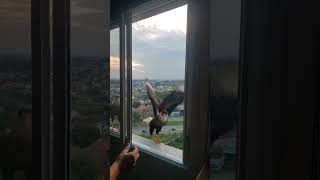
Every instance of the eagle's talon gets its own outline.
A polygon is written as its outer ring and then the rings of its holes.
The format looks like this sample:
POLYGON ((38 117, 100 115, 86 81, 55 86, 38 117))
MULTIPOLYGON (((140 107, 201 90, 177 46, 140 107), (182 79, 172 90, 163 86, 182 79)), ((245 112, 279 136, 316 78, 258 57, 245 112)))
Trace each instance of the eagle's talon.
POLYGON ((156 135, 154 139, 154 141, 156 144, 160 144, 161 143, 159 135, 156 135))

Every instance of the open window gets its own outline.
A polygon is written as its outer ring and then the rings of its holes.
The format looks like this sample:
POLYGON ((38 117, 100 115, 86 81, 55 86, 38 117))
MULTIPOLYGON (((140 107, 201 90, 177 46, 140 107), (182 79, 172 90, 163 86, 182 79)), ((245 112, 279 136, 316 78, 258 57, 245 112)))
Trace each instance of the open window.
POLYGON ((132 24, 132 104, 132 142, 137 145, 163 156, 167 157, 182 163, 182 156, 184 137, 183 131, 184 129, 184 97, 185 65, 186 41, 187 5, 184 5, 138 21, 132 24), (153 104, 151 98, 156 98, 158 102, 153 104), (150 92, 154 93, 153 97, 147 97, 150 92), (157 125, 163 118, 164 124, 157 125), (148 91, 146 86, 153 88, 148 91))
POLYGON ((168 0, 164 1, 152 1, 142 4, 119 8, 112 13, 111 27, 120 27, 120 97, 120 136, 110 136, 112 158, 117 156, 118 151, 124 143, 129 142, 138 146, 143 164, 137 166, 133 177, 140 179, 157 176, 163 178, 194 179, 207 159, 208 139, 207 133, 209 128, 208 124, 209 74, 209 45, 208 36, 210 32, 208 23, 198 20, 207 17, 206 14, 197 13, 204 10, 205 4, 189 4, 183 0, 168 0), (170 108, 162 106, 171 93, 180 89, 182 93, 182 100, 170 108), (166 122, 160 128, 154 127, 152 136, 150 133, 150 123, 156 117, 166 122), (154 140, 158 130, 161 142, 159 145, 154 140), (145 166, 151 173, 145 173, 145 166), (153 90, 148 93, 148 87, 153 90))
POLYGON ((183 160, 185 119, 184 109, 185 98, 186 52, 187 11, 188 5, 184 2, 179 3, 149 4, 143 4, 143 5, 123 13, 121 20, 118 24, 120 28, 115 28, 110 31, 110 109, 111 131, 113 135, 120 134, 123 143, 129 141, 133 144, 138 146, 142 151, 146 151, 158 157, 167 159, 174 162, 182 164, 183 160), (151 100, 156 99, 156 104, 151 100))

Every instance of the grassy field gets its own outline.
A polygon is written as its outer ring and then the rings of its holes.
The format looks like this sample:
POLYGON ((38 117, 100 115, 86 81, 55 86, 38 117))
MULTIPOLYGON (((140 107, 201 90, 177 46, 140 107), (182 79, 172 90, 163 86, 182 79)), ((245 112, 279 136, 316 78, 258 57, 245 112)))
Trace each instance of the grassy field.
MULTIPOLYGON (((182 133, 178 133, 162 134, 160 132, 160 138, 162 143, 168 145, 182 150, 183 148, 183 135, 182 133)), ((170 121, 169 119, 167 126, 183 126, 183 121, 170 121)), ((145 138, 153 140, 154 136, 151 136, 147 134, 141 134, 138 136, 141 136, 145 138)), ((114 121, 113 126, 113 128, 120 128, 120 125, 118 121, 114 121)))
MULTIPOLYGON (((167 124, 166 126, 183 126, 184 120, 183 122, 181 117, 181 120, 174 120, 170 119, 167 124)), ((144 122, 134 122, 133 125, 133 127, 146 127, 146 123, 144 122)), ((112 122, 113 128, 117 128, 118 129, 120 128, 120 124, 118 120, 116 118, 113 123, 112 122)))
MULTIPOLYGON (((183 126, 183 121, 168 121, 167 125, 165 126, 183 126)), ((115 121, 112 123, 114 128, 116 128, 120 127, 120 123, 117 121, 115 121)), ((139 123, 133 123, 133 126, 136 127, 140 125, 139 123)), ((143 124, 145 124, 144 122, 143 124)))
POLYGON ((169 121, 183 121, 185 119, 182 117, 169 117, 169 121))
POLYGON ((184 121, 170 121, 170 119, 166 125, 167 126, 183 126, 184 121))

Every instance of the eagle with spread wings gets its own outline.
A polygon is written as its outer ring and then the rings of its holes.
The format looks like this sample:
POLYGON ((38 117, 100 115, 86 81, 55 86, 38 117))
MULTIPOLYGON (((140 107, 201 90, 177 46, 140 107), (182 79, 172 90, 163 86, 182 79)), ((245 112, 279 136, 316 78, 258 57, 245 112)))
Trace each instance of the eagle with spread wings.
POLYGON ((148 96, 151 101, 153 109, 153 113, 154 117, 153 118, 150 122, 149 125, 149 129, 150 135, 153 135, 154 130, 156 130, 156 135, 154 141, 158 144, 162 143, 160 141, 159 132, 161 131, 162 127, 166 125, 171 114, 179 104, 181 104, 184 100, 184 91, 182 87, 176 86, 178 87, 174 90, 160 102, 160 101, 150 83, 148 79, 147 81, 146 79, 145 84, 148 96))

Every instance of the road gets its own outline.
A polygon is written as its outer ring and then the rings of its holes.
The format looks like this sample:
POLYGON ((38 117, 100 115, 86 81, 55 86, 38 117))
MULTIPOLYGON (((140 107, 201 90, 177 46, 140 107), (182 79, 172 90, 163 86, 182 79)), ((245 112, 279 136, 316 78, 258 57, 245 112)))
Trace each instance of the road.
MULTIPOLYGON (((163 126, 161 130, 161 133, 164 134, 175 133, 179 133, 183 132, 183 126, 163 126), (173 131, 172 129, 177 129, 173 131)), ((144 133, 141 131, 145 130, 147 135, 148 133, 149 135, 149 127, 147 126, 145 127, 136 127, 138 128, 133 127, 132 132, 133 130, 133 133, 138 135, 144 133)))

